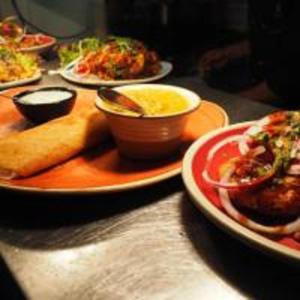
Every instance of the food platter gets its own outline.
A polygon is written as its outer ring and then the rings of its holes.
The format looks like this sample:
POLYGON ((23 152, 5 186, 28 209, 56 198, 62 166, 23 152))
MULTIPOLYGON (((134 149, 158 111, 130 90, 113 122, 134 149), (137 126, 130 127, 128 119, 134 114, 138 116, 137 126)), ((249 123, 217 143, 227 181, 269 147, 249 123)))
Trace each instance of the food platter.
POLYGON ((26 78, 18 80, 11 81, 3 83, 0 83, 0 91, 4 89, 15 87, 28 84, 40 80, 42 76, 41 72, 37 72, 35 75, 29 78, 26 78))
MULTIPOLYGON (((211 148, 225 140, 241 134, 245 132, 253 122, 247 122, 225 127, 227 128, 218 129, 203 136, 192 145, 185 155, 183 162, 183 177, 185 185, 190 195, 192 200, 199 209, 213 222, 222 229, 249 245, 259 250, 272 255, 294 261, 300 262, 300 243, 291 235, 272 237, 254 231, 244 226, 231 218, 225 211, 221 203, 220 195, 215 187, 207 183, 203 176, 203 172, 205 168, 206 160, 211 148)), ((238 149, 236 147, 229 146, 222 148, 222 154, 217 155, 216 161, 221 165, 224 154, 229 155, 238 149)))
POLYGON ((60 75, 65 79, 70 82, 83 85, 98 86, 116 86, 128 84, 132 84, 152 82, 160 79, 168 75, 172 71, 173 67, 171 63, 165 61, 161 61, 161 69, 159 73, 155 75, 149 77, 133 79, 123 80, 102 80, 95 76, 94 75, 82 76, 75 74, 74 69, 75 63, 76 65, 77 59, 74 64, 68 65, 65 69, 60 72, 60 75))
POLYGON ((34 38, 36 36, 42 36, 46 38, 47 38, 47 42, 43 43, 44 44, 28 47, 22 47, 19 49, 21 52, 28 53, 40 53, 46 51, 52 47, 56 44, 56 39, 53 37, 43 35, 39 34, 26 34, 25 37, 32 37, 34 38))
MULTIPOLYGON (((181 172, 182 159, 186 150, 192 142, 200 136, 210 131, 228 125, 228 117, 226 113, 220 106, 208 101, 202 101, 200 108, 194 112, 190 119, 185 132, 181 149, 177 154, 167 159, 154 162, 149 162, 135 161, 123 158, 119 154, 114 144, 111 140, 90 151, 76 157, 64 163, 39 174, 24 179, 4 180, 0 181, 0 186, 5 189, 32 193, 53 194, 86 194, 116 192, 147 186, 174 176, 181 172)), ((3 136, 22 130, 30 125, 23 119, 9 99, 2 98, 0 102, 0 135, 3 136)), ((96 95, 96 91, 79 89, 78 96, 74 110, 75 111, 87 105, 94 105, 96 95)), ((24 89, 19 88, 7 91, 7 94, 11 96, 24 89)))

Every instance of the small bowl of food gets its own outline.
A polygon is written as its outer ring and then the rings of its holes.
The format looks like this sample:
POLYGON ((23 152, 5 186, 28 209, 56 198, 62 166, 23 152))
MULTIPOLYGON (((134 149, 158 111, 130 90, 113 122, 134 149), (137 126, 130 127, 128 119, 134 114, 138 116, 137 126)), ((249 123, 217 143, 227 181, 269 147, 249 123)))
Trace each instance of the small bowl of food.
POLYGON ((38 124, 43 123, 48 121, 65 115, 71 112, 74 106, 77 94, 75 90, 69 88, 63 87, 44 87, 40 88, 32 89, 21 92, 13 97, 13 101, 19 111, 29 120, 33 123, 38 124))
POLYGON ((114 91, 126 96, 134 102, 141 108, 142 112, 130 110, 118 104, 103 100, 101 89, 98 92, 98 97, 96 100, 96 105, 106 116, 112 133, 114 137, 119 151, 121 155, 134 159, 162 159, 172 154, 178 150, 181 144, 185 126, 191 113, 199 107, 201 100, 199 96, 190 90, 170 85, 152 84, 138 84, 115 88, 114 91))
POLYGON ((56 39, 53 37, 47 35, 41 34, 25 34, 22 38, 18 43, 18 47, 21 52, 27 53, 31 53, 40 54, 47 51, 51 48, 56 44, 56 39))

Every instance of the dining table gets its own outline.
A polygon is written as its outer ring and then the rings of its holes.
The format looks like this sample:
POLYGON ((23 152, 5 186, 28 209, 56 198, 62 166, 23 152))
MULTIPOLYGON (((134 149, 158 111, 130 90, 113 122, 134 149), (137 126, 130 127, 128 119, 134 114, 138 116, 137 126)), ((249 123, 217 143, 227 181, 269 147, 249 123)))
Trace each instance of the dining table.
MULTIPOLYGON (((76 300, 93 299, 124 300, 141 299, 146 300, 181 299, 186 300, 215 299, 299 299, 300 291, 300 276, 299 263, 280 257, 274 257, 258 250, 228 234, 224 229, 215 225, 193 204, 183 182, 181 174, 151 185, 126 191, 85 195, 43 195, 9 191, 1 188, 0 232, 0 299, 58 300, 69 299, 76 300)), ((177 76, 172 75, 158 82, 184 87, 198 93, 201 98, 218 103, 227 113, 231 124, 258 119, 269 113, 276 111, 279 107, 250 100, 242 97, 209 87, 197 73, 177 76)), ((53 85, 79 87, 62 79, 58 74, 54 75, 45 74, 36 85, 53 85)), ((54 68, 54 63, 46 63, 46 69, 54 68)))

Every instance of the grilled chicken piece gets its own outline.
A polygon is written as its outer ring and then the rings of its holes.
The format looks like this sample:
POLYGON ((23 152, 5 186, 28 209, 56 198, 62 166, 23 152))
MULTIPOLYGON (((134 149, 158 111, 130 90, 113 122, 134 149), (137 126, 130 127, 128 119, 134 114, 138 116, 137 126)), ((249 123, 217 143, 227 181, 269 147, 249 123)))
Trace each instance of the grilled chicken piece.
POLYGON ((249 190, 239 191, 230 192, 230 196, 234 204, 238 207, 250 209, 263 215, 286 217, 291 216, 295 216, 300 215, 300 177, 286 176, 280 183, 274 184, 275 183, 262 186, 258 188, 249 190))

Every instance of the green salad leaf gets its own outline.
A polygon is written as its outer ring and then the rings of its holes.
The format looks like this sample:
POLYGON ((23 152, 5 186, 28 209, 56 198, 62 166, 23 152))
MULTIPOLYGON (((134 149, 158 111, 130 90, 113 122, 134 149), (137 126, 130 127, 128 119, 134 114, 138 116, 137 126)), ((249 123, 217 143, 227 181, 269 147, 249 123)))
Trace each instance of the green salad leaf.
POLYGON ((82 56, 91 51, 96 51, 103 45, 103 41, 95 37, 89 37, 73 43, 66 45, 61 46, 58 51, 58 54, 60 61, 61 66, 63 67, 67 65, 79 57, 82 56))

